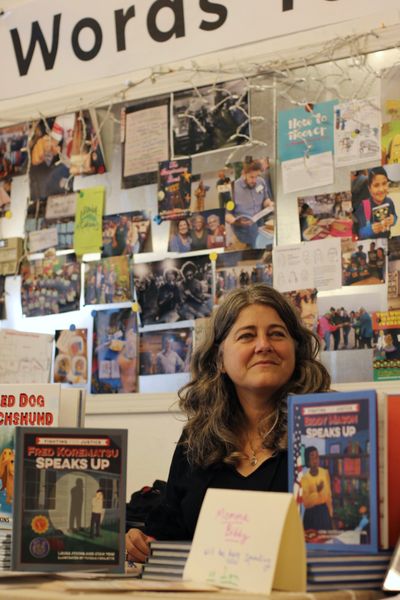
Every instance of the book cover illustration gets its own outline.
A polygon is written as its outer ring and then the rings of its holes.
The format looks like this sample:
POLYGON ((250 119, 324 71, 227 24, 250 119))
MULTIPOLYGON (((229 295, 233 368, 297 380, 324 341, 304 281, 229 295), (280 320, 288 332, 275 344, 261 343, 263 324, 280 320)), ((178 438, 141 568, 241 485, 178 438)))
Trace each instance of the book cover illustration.
POLYGON ((17 429, 16 442, 16 495, 13 537, 13 568, 23 570, 78 570, 93 568, 108 571, 122 572, 124 567, 125 497, 127 432, 123 430, 60 428, 44 432, 36 428, 24 428, 17 429))
POLYGON ((30 384, 12 385, 2 384, 0 390, 1 407, 0 412, 0 530, 12 528, 12 515, 14 496, 15 456, 15 444, 14 437, 16 426, 34 426, 53 427, 58 425, 60 386, 56 384, 34 385, 30 384))
POLYGON ((311 549, 321 548, 345 552, 365 552, 378 551, 377 472, 376 396, 373 390, 355 392, 296 395, 289 397, 289 489, 293 490, 303 521, 306 542, 311 549))
POLYGON ((177 218, 180 216, 185 217, 189 212, 191 201, 191 193, 192 163, 191 159, 181 159, 179 160, 163 161, 159 163, 158 186, 158 210, 160 219, 164 220, 177 218))
POLYGON ((373 371, 374 381, 383 381, 400 379, 400 311, 395 310, 389 311, 377 311, 372 314, 372 325, 376 341, 373 350, 373 371))
POLYGON ((79 329, 67 330, 55 330, 55 346, 54 373, 53 377, 55 382, 74 384, 86 384, 88 380, 87 355, 87 329, 79 329))

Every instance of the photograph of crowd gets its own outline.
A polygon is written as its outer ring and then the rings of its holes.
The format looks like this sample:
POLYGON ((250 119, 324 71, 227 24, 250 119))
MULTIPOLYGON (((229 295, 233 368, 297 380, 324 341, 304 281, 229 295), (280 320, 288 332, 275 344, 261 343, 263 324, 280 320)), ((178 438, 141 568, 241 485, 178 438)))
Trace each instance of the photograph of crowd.
POLYGON ((57 245, 55 246, 57 250, 72 249, 74 236, 75 217, 77 198, 78 193, 74 192, 51 196, 44 200, 37 199, 35 200, 29 199, 28 204, 25 222, 25 232, 28 237, 28 245, 30 250, 30 234, 40 230, 57 229, 57 245))
POLYGON ((351 192, 341 192, 308 196, 298 198, 299 215, 301 238, 302 241, 309 241, 323 239, 327 237, 352 237, 352 213, 351 192))
POLYGON ((158 213, 161 219, 174 219, 180 216, 184 216, 190 211, 191 199, 192 162, 190 158, 177 160, 163 161, 159 163, 158 184, 158 213))
POLYGON ((342 267, 343 285, 347 286, 354 285, 359 285, 380 284, 385 282, 386 278, 387 240, 383 239, 376 239, 372 240, 368 239, 360 241, 353 241, 347 238, 342 240, 342 267))
POLYGON ((272 287, 273 281, 272 250, 271 246, 264 250, 247 250, 218 254, 216 262, 216 303, 220 303, 227 293, 231 290, 240 287, 245 287, 254 283, 266 283, 272 287))
POLYGON ((85 110, 38 120, 32 124, 33 132, 29 140, 29 150, 31 163, 29 172, 31 200, 43 200, 49 196, 64 193, 73 189, 73 178, 77 175, 87 175, 105 172, 105 166, 97 124, 96 112, 85 110))
POLYGON ((185 259, 168 259, 156 262, 135 264, 131 265, 131 274, 136 295, 140 308, 141 325, 174 322, 184 320, 191 320, 211 315, 212 303, 212 266, 208 255, 193 257, 189 260, 185 259))
POLYGON ((351 172, 351 183, 353 214, 353 235, 359 239, 389 238, 400 234, 400 225, 398 218, 400 207, 400 165, 386 165, 351 172))
POLYGON ((150 218, 146 211, 132 211, 132 212, 103 216, 102 251, 102 257, 120 256, 152 251, 151 224, 150 218))
POLYGON ((54 249, 50 249, 45 254, 44 258, 30 261, 23 261, 21 268, 21 293, 22 311, 25 316, 30 317, 54 314, 77 310, 79 309, 81 283, 80 278, 80 264, 74 254, 57 256, 54 249))
POLYGON ((218 83, 212 86, 205 86, 179 92, 173 93, 173 148, 174 156, 190 155, 242 144, 249 140, 249 103, 247 85, 243 79, 229 82, 218 83))
POLYGON ((305 327, 315 332, 317 327, 318 317, 317 295, 318 293, 317 289, 304 289, 284 293, 283 295, 287 298, 298 311, 305 327))
POLYGON ((87 368, 87 329, 77 329, 71 330, 55 330, 55 348, 54 371, 53 381, 57 383, 86 384, 88 375, 87 368))
POLYGON ((389 238, 388 243, 388 310, 400 310, 400 236, 399 236, 389 238))
POLYGON ((129 263, 129 256, 116 256, 106 258, 96 261, 85 263, 85 277, 84 300, 84 304, 108 304, 128 301, 132 299, 130 284, 129 263))
POLYGON ((229 250, 242 250, 248 248, 263 248, 273 243, 274 237, 275 205, 272 194, 269 162, 268 158, 254 159, 249 156, 241 163, 234 163, 235 177, 233 184, 233 199, 232 206, 228 203, 225 217, 226 229, 226 245, 229 250))
POLYGON ((21 124, 0 128, 0 180, 8 179, 13 176, 24 174, 26 172, 28 155, 27 150, 29 131, 29 126, 26 122, 21 124))
POLYGON ((192 353, 192 329, 188 328, 182 328, 180 329, 170 329, 158 331, 145 332, 140 334, 140 367, 139 371, 140 375, 169 374, 188 372, 192 353))
POLYGON ((194 213, 186 218, 170 222, 170 229, 168 249, 171 252, 177 252, 182 253, 207 249, 211 249, 225 246, 225 212, 222 208, 194 213))
POLYGON ((318 296, 317 302, 318 308, 318 322, 316 331, 321 341, 321 350, 326 351, 371 349, 376 343, 376 336, 373 331, 372 320, 373 313, 380 310, 382 302, 379 293, 366 293, 358 294, 346 293, 339 296, 318 296))
POLYGON ((138 367, 137 362, 138 342, 136 313, 129 308, 96 310, 93 325, 93 343, 91 389, 91 393, 129 393, 137 391, 137 373, 138 367))

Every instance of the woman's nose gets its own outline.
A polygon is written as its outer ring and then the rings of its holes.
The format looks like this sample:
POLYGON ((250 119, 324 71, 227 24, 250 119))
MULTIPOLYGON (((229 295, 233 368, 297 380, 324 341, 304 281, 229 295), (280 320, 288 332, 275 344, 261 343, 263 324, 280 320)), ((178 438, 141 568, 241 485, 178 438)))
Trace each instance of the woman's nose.
POLYGON ((273 348, 272 347, 271 341, 268 335, 264 334, 261 334, 257 335, 256 340, 255 352, 262 352, 269 351, 273 348))

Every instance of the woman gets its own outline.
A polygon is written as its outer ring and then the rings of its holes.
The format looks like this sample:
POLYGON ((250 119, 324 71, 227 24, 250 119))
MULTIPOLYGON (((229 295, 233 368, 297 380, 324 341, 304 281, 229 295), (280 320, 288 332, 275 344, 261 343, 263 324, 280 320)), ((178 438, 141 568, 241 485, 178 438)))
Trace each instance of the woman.
POLYGON ((361 239, 372 238, 390 237, 390 228, 397 222, 397 217, 393 201, 387 195, 389 187, 389 179, 384 167, 376 167, 368 170, 368 184, 369 198, 361 201, 355 211, 355 217, 358 230, 357 234, 361 239))
POLYGON ((301 482, 303 493, 303 502, 305 510, 303 518, 304 529, 328 530, 332 529, 332 523, 331 519, 333 514, 331 488, 329 470, 319 467, 319 454, 316 447, 310 446, 305 449, 305 463, 308 468, 308 472, 303 475, 301 482))
POLYGON ((205 226, 205 218, 201 214, 197 214, 192 217, 191 222, 192 226, 191 233, 191 249, 194 251, 202 250, 207 248, 208 236, 208 232, 205 226))
POLYGON ((151 536, 161 539, 192 539, 204 495, 209 487, 219 488, 287 492, 288 488, 286 397, 290 393, 301 393, 325 391, 329 389, 330 378, 324 366, 315 359, 320 345, 318 339, 302 325, 296 312, 281 294, 265 284, 257 284, 247 288, 234 290, 228 294, 212 317, 210 333, 193 355, 191 370, 191 381, 179 391, 180 407, 188 419, 172 460, 167 487, 166 499, 162 507, 153 511, 146 524, 145 533, 133 528, 126 535, 127 554, 132 560, 143 561, 149 553, 148 544, 151 536))
POLYGON ((169 247, 169 251, 174 252, 190 252, 192 249, 192 242, 190 234, 190 229, 189 222, 185 219, 180 219, 177 225, 177 233, 170 238, 169 247))

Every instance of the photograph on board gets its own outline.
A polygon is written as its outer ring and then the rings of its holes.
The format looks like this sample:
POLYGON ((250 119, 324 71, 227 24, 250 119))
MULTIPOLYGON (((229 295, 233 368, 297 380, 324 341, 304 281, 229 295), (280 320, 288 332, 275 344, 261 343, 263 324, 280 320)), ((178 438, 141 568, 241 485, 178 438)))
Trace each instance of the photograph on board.
POLYGON ((55 347, 54 368, 53 383, 87 384, 88 379, 87 361, 87 329, 55 330, 55 347))
POLYGON ((85 263, 85 277, 84 300, 84 304, 108 304, 120 302, 125 302, 131 300, 132 296, 130 287, 129 260, 129 256, 114 256, 95 261, 85 263))
POLYGON ((317 327, 318 315, 317 300, 318 290, 314 288, 310 288, 306 289, 301 289, 282 293, 291 303, 298 312, 302 322, 305 327, 310 330, 316 332, 317 327))
POLYGON ((152 252, 151 223, 150 218, 146 211, 132 211, 129 212, 103 216, 103 230, 102 239, 103 243, 102 250, 102 257, 106 257, 126 255, 130 255, 142 252, 152 252))
POLYGON ((272 195, 269 158, 255 159, 249 156, 242 162, 234 163, 235 177, 233 185, 233 203, 227 202, 225 219, 226 227, 226 247, 230 250, 241 250, 249 248, 264 248, 273 243, 274 237, 275 204, 272 195))
POLYGON ((265 283, 272 286, 273 280, 272 245, 264 250, 246 250, 234 252, 229 252, 218 254, 216 262, 216 302, 220 303, 228 292, 239 287, 246 287, 254 283, 265 283))
POLYGON ((140 362, 139 375, 167 374, 184 373, 189 371, 192 349, 192 328, 175 329, 166 329, 155 331, 142 332, 140 335, 140 343, 139 347, 140 355, 140 362))
POLYGON ((19 124, 0 128, 0 180, 7 179, 10 177, 25 174, 28 162, 28 154, 27 150, 29 133, 29 123, 21 123, 19 124))
POLYGON ((182 253, 207 249, 220 248, 225 246, 225 211, 222 209, 215 209, 200 212, 192 213, 189 217, 175 221, 170 221, 170 231, 168 247, 168 251, 182 253))
POLYGON ((157 196, 158 202, 158 212, 160 219, 164 220, 175 219, 190 213, 191 199, 192 162, 190 158, 177 160, 164 161, 159 163, 157 196))
POLYGON ((373 358, 373 365, 374 381, 387 381, 400 379, 400 315, 399 311, 381 311, 372 313, 372 325, 374 333, 373 358))
POLYGON ((366 239, 355 241, 349 238, 341 239, 343 286, 358 285, 372 285, 385 283, 386 279, 386 270, 388 241, 385 239, 366 239))
POLYGON ((93 324, 91 390, 92 394, 138 392, 137 373, 138 368, 137 361, 138 348, 137 319, 136 313, 129 308, 115 308, 96 311, 94 315, 93 324))
POLYGON ((28 317, 48 315, 78 310, 79 308, 81 281, 80 280, 80 269, 81 263, 76 260, 75 254, 57 255, 54 249, 50 249, 45 253, 44 258, 30 261, 26 260, 21 265, 21 291, 22 313, 28 317))
POLYGON ((301 239, 303 241, 309 241, 323 239, 327 237, 352 237, 352 213, 351 192, 340 192, 338 193, 333 193, 313 195, 298 198, 299 215, 301 239))
POLYGON ((72 249, 73 247, 76 208, 78 193, 72 192, 51 196, 44 200, 36 199, 37 200, 28 199, 28 203, 27 212, 25 220, 25 233, 28 239, 28 247, 30 252, 37 252, 54 246, 57 250, 72 249))
POLYGON ((250 132, 249 99, 247 84, 244 79, 210 85, 177 92, 173 93, 172 118, 173 148, 174 156, 191 155, 243 144, 249 141, 250 132))
POLYGON ((11 198, 12 178, 8 177, 0 180, 0 218, 6 216, 11 207, 11 198))
POLYGON ((208 255, 185 258, 169 258, 162 261, 136 264, 131 265, 131 275, 138 302, 140 306, 140 317, 142 325, 157 323, 165 323, 202 318, 210 315, 212 308, 212 267, 208 255))
POLYGON ((388 243, 388 310, 400 310, 400 236, 399 236, 389 238, 388 243))

